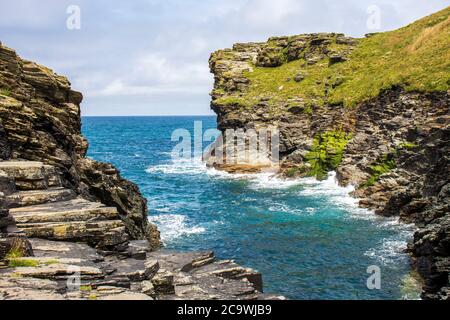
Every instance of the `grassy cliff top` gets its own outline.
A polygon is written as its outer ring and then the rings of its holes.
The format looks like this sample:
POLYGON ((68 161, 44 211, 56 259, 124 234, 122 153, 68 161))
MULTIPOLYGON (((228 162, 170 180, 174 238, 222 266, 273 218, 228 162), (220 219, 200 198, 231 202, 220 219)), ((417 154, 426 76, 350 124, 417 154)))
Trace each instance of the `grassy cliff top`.
MULTIPOLYGON (((219 93, 215 99, 216 104, 249 106, 257 104, 261 100, 269 101, 276 106, 286 106, 297 101, 319 105, 328 104, 341 104, 350 107, 379 94, 381 90, 399 85, 408 91, 419 91, 424 92, 449 90, 450 84, 450 7, 426 17, 398 30, 375 34, 363 39, 358 39, 350 46, 338 41, 339 37, 330 37, 325 52, 317 61, 309 62, 307 54, 299 55, 298 59, 286 59, 285 56, 291 48, 277 48, 272 39, 263 45, 268 60, 275 61, 270 67, 259 64, 259 59, 248 60, 249 68, 242 70, 241 75, 250 81, 244 90, 225 90, 216 82, 215 92, 219 93), (345 51, 344 58, 340 61, 332 61, 333 54, 341 55, 345 51), (300 75, 301 79, 294 80, 300 75)), ((234 59, 231 53, 237 49, 222 51, 216 54, 215 59, 234 59)), ((288 37, 286 41, 290 43, 296 38, 288 37)))

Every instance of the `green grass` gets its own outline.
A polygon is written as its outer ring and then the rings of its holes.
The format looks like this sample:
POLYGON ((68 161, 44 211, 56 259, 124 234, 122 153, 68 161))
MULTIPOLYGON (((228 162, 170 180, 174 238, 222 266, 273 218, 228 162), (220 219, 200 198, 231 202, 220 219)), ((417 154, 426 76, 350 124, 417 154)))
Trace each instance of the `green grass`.
MULTIPOLYGON (((450 7, 418 21, 398 30, 376 34, 368 38, 361 39, 347 61, 330 65, 328 59, 324 59, 313 65, 307 65, 303 59, 284 63, 280 66, 272 68, 254 67, 252 72, 243 72, 251 84, 247 91, 241 96, 230 94, 217 100, 218 104, 238 104, 246 107, 254 105, 263 98, 269 98, 272 105, 278 108, 285 105, 291 99, 303 98, 318 106, 325 104, 337 105, 342 104, 347 107, 352 107, 363 101, 377 96, 383 90, 398 86, 402 87, 408 91, 428 92, 433 91, 447 91, 450 87, 450 7), (304 80, 298 83, 292 79, 301 71, 307 75, 304 80)), ((341 44, 331 43, 330 48, 336 51, 343 49, 341 44)))
POLYGON ((312 150, 305 156, 310 166, 310 175, 315 177, 320 180, 326 178, 328 173, 329 172, 336 169, 340 165, 347 143, 351 139, 351 135, 341 131, 330 131, 317 135, 314 139, 312 150))
POLYGON ((39 261, 30 259, 20 259, 14 258, 8 260, 8 266, 12 268, 21 267, 38 267, 39 265, 39 261))
POLYGON ((397 147, 400 149, 407 149, 409 150, 414 149, 418 147, 418 144, 411 142, 407 142, 407 141, 402 143, 397 147))
POLYGON ((20 257, 11 257, 7 256, 8 266, 12 268, 23 267, 37 267, 41 265, 50 265, 59 263, 59 261, 55 259, 47 260, 48 261, 43 261, 32 259, 28 259, 20 257))
POLYGON ((396 167, 396 152, 385 155, 374 164, 370 168, 371 175, 369 179, 361 186, 363 187, 367 187, 372 186, 377 182, 378 182, 380 177, 384 174, 388 173, 396 167))
POLYGON ((24 255, 23 250, 22 248, 18 247, 13 247, 7 254, 5 258, 8 260, 9 259, 19 258, 23 256, 24 255))
POLYGON ((91 291, 92 291, 92 286, 88 285, 83 285, 81 286, 80 287, 80 291, 86 291, 84 292, 91 291))
POLYGON ((0 88, 0 95, 9 96, 11 95, 11 91, 8 89, 4 88, 0 88))

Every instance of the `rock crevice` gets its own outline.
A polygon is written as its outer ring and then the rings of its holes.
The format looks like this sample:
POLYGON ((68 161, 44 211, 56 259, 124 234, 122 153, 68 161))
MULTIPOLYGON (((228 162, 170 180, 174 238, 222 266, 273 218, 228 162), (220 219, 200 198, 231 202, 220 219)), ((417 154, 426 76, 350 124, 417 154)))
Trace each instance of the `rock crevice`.
MULTIPOLYGON (((370 68, 391 68, 385 61, 402 62, 421 58, 420 53, 408 51, 423 26, 448 21, 449 8, 407 27, 390 33, 373 35, 366 39, 352 39, 339 34, 314 34, 272 38, 263 43, 236 44, 232 49, 219 50, 211 55, 210 68, 215 77, 211 106, 218 116, 218 127, 225 137, 228 129, 278 128, 280 134, 279 141, 280 160, 279 173, 287 178, 314 176, 320 179, 326 176, 327 171, 336 170, 339 184, 356 186, 353 196, 360 198, 360 206, 372 209, 378 214, 386 216, 398 216, 401 221, 416 224, 419 229, 408 249, 413 259, 414 266, 424 279, 423 297, 427 299, 449 299, 450 217, 450 160, 449 156, 450 104, 449 82, 440 89, 413 90, 410 81, 422 88, 432 72, 406 74, 417 66, 411 66, 392 86, 385 86, 400 69, 392 70, 380 87, 376 87, 385 70, 380 70, 377 77, 370 68), (389 39, 395 44, 383 55, 389 39), (391 60, 385 60, 388 54, 391 60), (372 74, 372 78, 363 78, 372 74)), ((223 165, 215 165, 214 158, 207 158, 216 168, 234 172, 256 172, 262 169, 254 162, 223 165)), ((444 29, 436 36, 435 47, 422 50, 436 50, 436 57, 448 56, 448 49, 443 42, 450 29, 444 29)), ((441 65, 435 65, 435 82, 446 82, 441 65)), ((428 64, 438 62, 427 59, 428 64)))

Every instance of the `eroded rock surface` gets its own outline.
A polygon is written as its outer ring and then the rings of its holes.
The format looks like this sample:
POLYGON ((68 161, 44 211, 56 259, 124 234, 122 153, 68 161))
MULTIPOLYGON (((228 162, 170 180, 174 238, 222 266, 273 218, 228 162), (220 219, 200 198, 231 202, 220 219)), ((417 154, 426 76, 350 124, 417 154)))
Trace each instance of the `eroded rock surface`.
MULTIPOLYGON (((211 106, 218 116, 218 127, 226 137, 228 129, 278 128, 280 133, 280 162, 279 173, 287 178, 309 176, 326 177, 326 172, 336 170, 339 184, 355 186, 354 196, 360 198, 361 206, 374 209, 377 214, 388 216, 399 216, 402 221, 415 224, 420 228, 409 248, 415 267, 424 279, 423 297, 429 299, 448 299, 449 281, 450 231, 448 227, 450 219, 449 195, 450 181, 450 91, 407 91, 401 85, 380 91, 377 96, 361 101, 352 107, 330 100, 328 94, 352 77, 351 73, 343 77, 329 73, 331 67, 351 61, 352 55, 360 40, 349 38, 339 34, 313 34, 288 37, 272 38, 263 43, 236 44, 232 49, 219 50, 211 55, 210 68, 215 77, 211 106), (276 81, 283 84, 277 88, 272 85, 276 81)), ((215 164, 214 149, 213 156, 207 158, 216 168, 237 173, 262 171, 258 162, 215 164)))
POLYGON ((150 252, 148 241, 131 241, 130 246, 133 252, 122 256, 108 255, 85 244, 32 239, 31 243, 34 249, 35 257, 9 259, 10 267, 0 269, 0 299, 17 299, 94 300, 161 300, 184 299, 195 300, 218 299, 248 300, 261 299, 284 299, 282 297, 261 294, 262 288, 261 274, 247 268, 243 268, 231 261, 216 261, 213 252, 184 253, 165 251, 150 252), (139 252, 138 256, 132 256, 139 252))
MULTIPOLYGON (((51 70, 35 63, 21 59, 14 51, 0 44, 0 159, 9 161, 8 173, 16 177, 16 185, 20 191, 39 189, 46 189, 53 186, 64 187, 91 201, 98 201, 108 206, 116 207, 119 214, 127 229, 127 232, 132 239, 147 239, 155 250, 160 246, 159 235, 155 226, 149 223, 147 217, 148 211, 146 201, 135 184, 122 178, 116 168, 109 164, 101 163, 85 158, 88 143, 81 133, 80 103, 82 102, 82 94, 71 89, 69 81, 64 77, 56 74, 51 70), (30 161, 27 169, 14 168, 11 163, 20 160, 30 161), (50 179, 45 181, 44 176, 50 179)), ((22 199, 27 196, 16 195, 22 199)))
POLYGON ((38 64, 20 59, 14 51, 0 44, 0 300, 137 300, 182 299, 268 299, 283 298, 262 294, 262 277, 257 271, 242 267, 231 261, 216 261, 213 253, 180 253, 155 250, 160 248, 159 232, 147 219, 147 203, 136 185, 122 178, 114 166, 85 158, 88 143, 81 134, 80 112, 81 94, 72 90, 67 79, 38 64))

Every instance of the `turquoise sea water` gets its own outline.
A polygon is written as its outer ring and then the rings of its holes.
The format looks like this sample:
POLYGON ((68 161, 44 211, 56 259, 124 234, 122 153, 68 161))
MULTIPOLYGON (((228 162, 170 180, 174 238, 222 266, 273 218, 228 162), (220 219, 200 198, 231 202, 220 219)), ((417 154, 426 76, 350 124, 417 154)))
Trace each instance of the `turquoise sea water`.
POLYGON ((409 259, 402 251, 413 232, 412 227, 398 224, 395 220, 377 217, 371 212, 357 207, 355 201, 348 196, 349 188, 341 188, 336 185, 332 173, 327 181, 319 182, 312 179, 303 179, 284 181, 266 174, 242 176, 233 176, 206 168, 202 161, 171 161, 171 151, 177 142, 170 141, 173 130, 183 128, 193 131, 194 121, 203 121, 203 129, 216 128, 215 117, 84 117, 83 122, 83 132, 90 142, 88 156, 97 160, 114 163, 125 177, 137 183, 148 200, 151 212, 150 219, 158 225, 165 245, 169 248, 180 250, 194 250, 213 249, 219 258, 232 259, 246 266, 259 270, 263 275, 265 292, 282 294, 291 299, 401 299, 404 293, 403 283, 410 270, 409 259), (377 265, 381 268, 381 290, 368 290, 366 284, 368 266, 377 265))

